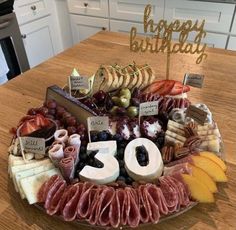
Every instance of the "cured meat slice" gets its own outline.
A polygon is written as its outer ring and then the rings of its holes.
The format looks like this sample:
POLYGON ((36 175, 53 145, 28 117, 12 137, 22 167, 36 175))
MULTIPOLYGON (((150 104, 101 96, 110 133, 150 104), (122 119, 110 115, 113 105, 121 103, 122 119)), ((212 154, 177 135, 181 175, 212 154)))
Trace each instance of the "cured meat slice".
POLYGON ((121 225, 126 225, 127 223, 126 206, 127 208, 127 195, 124 189, 121 188, 116 190, 117 196, 119 200, 120 206, 120 221, 121 225))
POLYGON ((188 163, 181 163, 170 167, 165 167, 164 170, 164 176, 170 175, 168 176, 170 176, 176 173, 180 173, 183 174, 181 173, 187 174, 191 174, 192 172, 190 168, 188 167, 188 163))
POLYGON ((46 200, 46 199, 48 192, 53 184, 62 177, 58 176, 60 175, 53 175, 53 176, 48 179, 50 180, 45 181, 41 187, 40 188, 37 195, 38 201, 40 203, 45 202, 46 200))
POLYGON ((60 186, 59 186, 57 191, 56 192, 52 197, 50 201, 48 206, 49 206, 47 210, 46 209, 47 214, 52 215, 56 214, 59 210, 60 206, 60 201, 62 197, 62 193, 63 194, 66 187, 66 182, 64 181, 62 181, 60 186))
POLYGON ((81 195, 82 191, 82 187, 80 183, 73 185, 74 187, 74 189, 71 189, 68 195, 68 196, 72 197, 71 198, 66 204, 63 210, 62 214, 64 218, 64 220, 68 221, 72 221, 76 218, 77 214, 77 208, 81 195))
POLYGON ((107 188, 103 190, 105 194, 102 200, 100 207, 100 212, 98 220, 98 224, 100 224, 102 226, 108 226, 110 224, 110 220, 109 215, 111 203, 114 198, 115 194, 115 192, 114 188, 110 187, 107 188))
POLYGON ((98 217, 96 214, 97 213, 96 210, 97 212, 97 207, 100 201, 100 196, 103 191, 107 186, 101 185, 103 186, 99 186, 97 190, 97 192, 91 205, 91 210, 90 214, 88 218, 88 220, 91 225, 95 225, 97 221, 98 217))
POLYGON ((187 156, 187 157, 182 158, 178 160, 173 161, 167 164, 166 166, 170 167, 171 166, 177 165, 183 163, 193 163, 192 157, 191 156, 187 156))
POLYGON ((126 186, 125 191, 127 194, 127 207, 126 211, 127 219, 127 223, 129 226, 134 228, 138 226, 140 221, 140 216, 139 207, 137 203, 136 204, 135 199, 131 190, 133 190, 129 187, 127 187, 126 186))
POLYGON ((75 164, 74 160, 72 156, 65 158, 63 158, 59 163, 59 167, 62 174, 65 180, 68 182, 73 178, 75 168, 75 164))
POLYGON ((82 195, 81 193, 81 197, 77 207, 77 214, 79 218, 82 218, 87 219, 91 212, 91 206, 94 199, 97 193, 97 189, 98 189, 95 185, 95 187, 90 186, 82 195))
POLYGON ((75 164, 77 164, 79 157, 79 149, 75 146, 69 146, 65 148, 64 153, 65 158, 69 157, 73 157, 75 164))
POLYGON ((120 213, 121 211, 119 198, 118 193, 116 190, 115 195, 111 203, 109 214, 110 224, 113 228, 117 228, 120 224, 120 217, 121 213, 120 213))
POLYGON ((168 213, 168 208, 166 204, 164 194, 163 196, 162 190, 158 187, 154 185, 150 184, 149 183, 146 187, 147 192, 152 199, 155 204, 159 207, 159 210, 160 214, 165 215, 169 214, 168 213))
POLYGON ((47 194, 47 195, 44 206, 47 211, 48 207, 49 209, 50 203, 53 197, 56 193, 60 187, 64 182, 64 180, 60 179, 59 179, 55 181, 51 186, 47 194))
POLYGON ((166 177, 161 177, 160 179, 159 177, 160 183, 160 187, 162 191, 165 198, 166 204, 170 213, 172 213, 176 211, 177 210, 178 200, 178 195, 176 190, 171 186, 170 186, 168 182, 164 179, 166 177))
POLYGON ((150 217, 150 212, 149 214, 150 209, 148 207, 148 202, 147 198, 144 193, 145 185, 140 185, 138 188, 139 204, 140 215, 140 219, 142 223, 147 223, 149 221, 150 217))
POLYGON ((191 197, 191 194, 189 189, 187 185, 186 183, 185 185, 184 179, 183 181, 182 174, 180 173, 175 173, 170 176, 174 178, 178 181, 181 182, 184 187, 185 190, 189 198, 191 197))

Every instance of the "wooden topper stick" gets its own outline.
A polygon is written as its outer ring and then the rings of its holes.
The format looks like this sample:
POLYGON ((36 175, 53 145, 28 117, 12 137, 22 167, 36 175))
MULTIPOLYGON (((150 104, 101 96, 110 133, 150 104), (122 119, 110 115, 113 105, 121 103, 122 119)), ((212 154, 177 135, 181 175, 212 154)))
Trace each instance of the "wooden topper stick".
POLYGON ((171 52, 167 51, 167 59, 166 72, 166 80, 169 80, 170 64, 170 53, 171 52))

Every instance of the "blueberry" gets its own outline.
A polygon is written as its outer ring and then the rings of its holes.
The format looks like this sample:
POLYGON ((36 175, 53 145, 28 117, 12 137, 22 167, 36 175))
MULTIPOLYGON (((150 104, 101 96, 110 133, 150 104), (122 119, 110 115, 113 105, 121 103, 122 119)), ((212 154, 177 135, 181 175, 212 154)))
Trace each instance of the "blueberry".
POLYGON ((133 181, 134 180, 130 177, 126 177, 126 184, 131 185, 132 185, 133 181))
POLYGON ((122 160, 117 161, 119 162, 119 166, 122 167, 124 167, 124 161, 122 160))
POLYGON ((96 133, 92 133, 90 136, 91 138, 91 142, 97 142, 98 141, 98 137, 96 133))
POLYGON ((142 145, 143 146, 137 146, 136 148, 136 152, 138 152, 142 154, 146 154, 147 152, 146 148, 142 145))
POLYGON ((81 152, 79 155, 80 160, 85 161, 87 160, 88 156, 86 152, 81 152))
POLYGON ((98 136, 98 140, 101 141, 107 141, 109 139, 109 135, 107 131, 101 131, 103 132, 99 132, 97 136, 98 136))
POLYGON ((119 148, 117 151, 117 157, 122 160, 124 159, 124 149, 123 148, 119 148))
POLYGON ((78 168, 80 172, 84 167, 86 164, 82 161, 81 160, 78 164, 78 168))
POLYGON ((96 159, 94 161, 94 167, 99 168, 103 168, 104 166, 104 164, 100 161, 96 159))
POLYGON ((86 147, 85 146, 81 146, 80 149, 80 155, 82 153, 86 153, 86 147))
POLYGON ((87 165, 93 166, 94 164, 94 160, 95 159, 89 158, 87 162, 89 164, 87 165))
POLYGON ((124 181, 125 183, 126 179, 126 178, 122 176, 119 176, 117 179, 117 181, 124 181))
POLYGON ((98 152, 98 150, 93 150, 95 151, 91 151, 89 155, 90 158, 94 158, 94 157, 98 152))
POLYGON ((127 177, 127 173, 125 168, 123 167, 121 167, 120 170, 120 175, 125 177, 126 175, 127 177))
POLYGON ((147 160, 145 154, 137 154, 137 159, 139 163, 144 162, 148 161, 147 160))
POLYGON ((123 137, 119 134, 115 134, 113 137, 113 139, 117 141, 119 143, 123 141, 123 137))
POLYGON ((139 162, 140 166, 147 166, 147 162, 139 162))

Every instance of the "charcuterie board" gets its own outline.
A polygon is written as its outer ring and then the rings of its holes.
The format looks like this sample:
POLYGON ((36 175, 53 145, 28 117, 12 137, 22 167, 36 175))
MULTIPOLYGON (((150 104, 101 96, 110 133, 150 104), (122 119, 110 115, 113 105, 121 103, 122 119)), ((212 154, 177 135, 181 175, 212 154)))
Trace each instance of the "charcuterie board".
POLYGON ((72 221, 93 226, 118 228, 123 227, 134 227, 147 224, 155 224, 177 216, 189 210, 199 203, 213 203, 215 199, 214 194, 218 192, 217 183, 222 182, 227 182, 226 171, 226 165, 222 159, 223 149, 223 142, 216 122, 208 106, 202 103, 192 104, 188 96, 190 92, 190 86, 174 80, 168 80, 156 81, 154 70, 148 65, 137 65, 133 63, 123 68, 117 65, 100 67, 95 76, 94 82, 99 89, 82 98, 77 98, 57 86, 48 87, 44 104, 40 108, 30 108, 26 116, 21 119, 16 129, 12 144, 9 148, 9 173, 13 181, 16 190, 22 198, 44 210, 50 215, 62 218, 66 221, 72 221), (55 130, 51 133, 52 123, 55 130), (45 140, 44 146, 41 139, 45 140))

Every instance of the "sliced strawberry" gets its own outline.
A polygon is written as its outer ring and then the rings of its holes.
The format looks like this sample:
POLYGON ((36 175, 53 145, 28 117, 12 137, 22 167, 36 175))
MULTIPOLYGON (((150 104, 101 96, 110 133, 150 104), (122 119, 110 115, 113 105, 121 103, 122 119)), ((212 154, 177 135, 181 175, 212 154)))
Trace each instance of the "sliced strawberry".
POLYGON ((28 121, 24 122, 20 130, 20 135, 22 136, 26 136, 35 131, 41 128, 39 127, 41 126, 37 126, 36 123, 32 120, 30 121, 28 121))
POLYGON ((50 123, 50 121, 46 118, 40 114, 37 114, 34 120, 36 125, 40 127, 45 127, 49 125, 50 123))
POLYGON ((165 80, 160 80, 162 81, 156 81, 152 83, 152 84, 148 86, 144 89, 144 93, 153 93, 157 91, 164 86, 165 82, 165 80))
POLYGON ((184 92, 185 93, 190 91, 190 87, 188 85, 184 85, 183 93, 184 92))
POLYGON ((168 95, 169 95, 169 94, 174 86, 175 85, 175 81, 173 80, 165 80, 165 82, 163 86, 157 91, 154 92, 156 93, 163 96, 168 95))
POLYGON ((174 86, 169 94, 169 95, 176 96, 174 95, 179 95, 179 94, 188 92, 190 89, 190 87, 188 86, 184 86, 181 82, 177 81, 176 81, 174 86))

